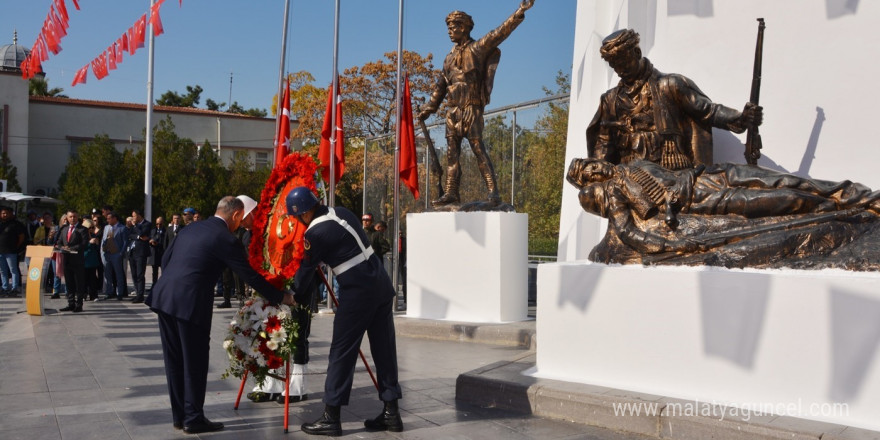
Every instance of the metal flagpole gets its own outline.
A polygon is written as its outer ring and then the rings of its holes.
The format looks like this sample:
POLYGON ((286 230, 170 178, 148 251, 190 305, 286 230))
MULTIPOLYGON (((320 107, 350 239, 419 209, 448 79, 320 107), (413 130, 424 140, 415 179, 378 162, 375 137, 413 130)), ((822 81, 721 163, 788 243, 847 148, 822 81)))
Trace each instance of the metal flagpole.
POLYGON ((333 66, 332 74, 333 76, 331 90, 332 100, 330 145, 331 149, 330 153, 329 180, 329 207, 335 206, 335 169, 336 155, 338 136, 337 138, 338 127, 336 123, 337 119, 338 91, 338 47, 339 25, 339 18, 340 0, 336 0, 335 7, 334 32, 333 66))
MULTIPOLYGON (((145 196, 144 205, 144 217, 152 221, 152 149, 153 145, 152 132, 153 94, 154 60, 154 35, 152 23, 149 27, 148 69, 147 90, 147 104, 145 144, 145 181, 144 192, 145 196)), ((150 3, 151 9, 156 0, 151 0, 150 3)))
POLYGON ((400 182, 399 175, 400 167, 401 125, 402 117, 412 117, 412 115, 401 115, 402 97, 402 62, 403 54, 402 49, 403 27, 403 4, 404 0, 399 0, 398 40, 397 53, 397 87, 396 91, 397 103, 396 111, 397 115, 395 151, 394 158, 394 183, 393 224, 394 224, 392 241, 392 263, 391 268, 392 274, 392 284, 395 290, 395 300, 394 309, 398 311, 398 271, 400 236, 400 182))
MULTIPOLYGON (((282 105, 284 81, 285 77, 286 55, 286 47, 289 11, 290 0, 286 0, 285 3, 283 23, 282 34, 282 38, 279 73, 279 79, 277 101, 276 111, 275 150, 273 156, 276 163, 272 166, 277 168, 279 160, 277 152, 277 148, 282 140, 277 138, 280 132, 282 117, 282 105)), ((230 101, 231 99, 231 88, 232 76, 230 76, 230 101)))

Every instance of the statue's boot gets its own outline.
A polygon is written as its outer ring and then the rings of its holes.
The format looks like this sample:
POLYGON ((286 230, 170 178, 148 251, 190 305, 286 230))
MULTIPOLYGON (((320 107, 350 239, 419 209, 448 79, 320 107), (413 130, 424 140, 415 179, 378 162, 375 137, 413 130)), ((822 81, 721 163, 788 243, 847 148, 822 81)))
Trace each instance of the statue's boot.
POLYGON ((440 197, 431 203, 435 206, 442 206, 460 202, 459 190, 460 174, 455 172, 460 170, 454 167, 449 167, 447 174, 446 188, 444 194, 440 197))
POLYGON ((486 182, 488 190, 488 195, 487 200, 491 203, 496 205, 501 203, 501 199, 497 189, 497 185, 494 170, 489 164, 484 165, 486 166, 481 166, 481 171, 486 182))

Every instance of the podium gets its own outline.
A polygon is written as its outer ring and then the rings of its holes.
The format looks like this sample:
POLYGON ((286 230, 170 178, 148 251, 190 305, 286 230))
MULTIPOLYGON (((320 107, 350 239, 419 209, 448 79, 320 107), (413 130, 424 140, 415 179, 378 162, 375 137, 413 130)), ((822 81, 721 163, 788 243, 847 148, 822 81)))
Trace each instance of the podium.
POLYGON ((46 259, 54 257, 54 250, 52 246, 41 246, 34 245, 27 246, 25 255, 30 258, 30 264, 27 269, 26 290, 26 310, 29 315, 40 316, 44 314, 41 291, 44 274, 44 266, 46 259))

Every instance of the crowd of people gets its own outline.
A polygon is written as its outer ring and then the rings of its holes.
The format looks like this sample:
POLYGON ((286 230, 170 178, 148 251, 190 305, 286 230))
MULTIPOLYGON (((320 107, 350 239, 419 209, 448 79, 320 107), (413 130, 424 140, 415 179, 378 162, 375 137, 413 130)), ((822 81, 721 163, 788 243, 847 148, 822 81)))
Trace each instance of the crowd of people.
POLYGON ((66 296, 68 305, 59 311, 78 313, 83 310, 83 304, 88 301, 125 300, 131 297, 132 303, 143 303, 147 291, 146 268, 152 267, 152 287, 161 275, 161 263, 164 252, 184 226, 199 220, 198 213, 194 208, 185 208, 181 214, 173 213, 171 222, 167 224, 161 215, 151 223, 139 209, 132 209, 125 218, 109 205, 94 209, 82 216, 76 209, 69 209, 61 215, 57 222, 52 212, 46 211, 39 215, 35 210, 29 210, 24 221, 16 219, 12 206, 0 206, 0 277, 2 281, 0 296, 19 297, 22 293, 22 274, 20 263, 30 264, 24 253, 28 245, 52 246, 55 252, 46 265, 45 288, 56 299, 66 296), (129 290, 128 281, 130 275, 134 290, 129 290))

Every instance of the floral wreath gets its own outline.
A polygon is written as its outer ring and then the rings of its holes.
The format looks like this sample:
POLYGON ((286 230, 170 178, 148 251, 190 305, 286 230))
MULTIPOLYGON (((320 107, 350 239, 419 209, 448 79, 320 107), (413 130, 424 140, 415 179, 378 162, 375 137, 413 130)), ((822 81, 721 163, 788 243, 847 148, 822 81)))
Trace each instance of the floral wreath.
MULTIPOLYGON (((317 193, 316 173, 317 165, 311 157, 298 153, 294 153, 287 156, 273 169, 261 194, 260 202, 253 212, 254 221, 248 253, 250 265, 277 289, 291 288, 295 274, 301 263, 305 250, 303 244, 306 227, 287 214, 286 205, 286 194, 295 187, 305 186, 317 193)), ((262 385, 267 376, 272 376, 271 370, 280 368, 293 353, 298 337, 298 325, 287 305, 274 306, 258 296, 248 300, 230 322, 229 330, 223 344, 231 363, 223 375, 223 379, 232 376, 243 378, 248 373, 252 373, 257 383, 262 385)))

